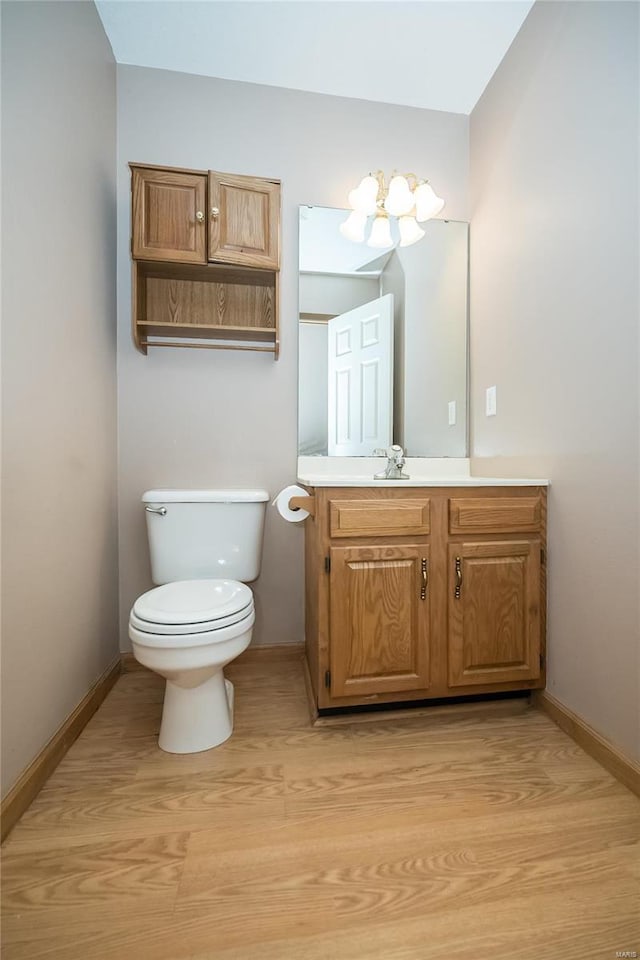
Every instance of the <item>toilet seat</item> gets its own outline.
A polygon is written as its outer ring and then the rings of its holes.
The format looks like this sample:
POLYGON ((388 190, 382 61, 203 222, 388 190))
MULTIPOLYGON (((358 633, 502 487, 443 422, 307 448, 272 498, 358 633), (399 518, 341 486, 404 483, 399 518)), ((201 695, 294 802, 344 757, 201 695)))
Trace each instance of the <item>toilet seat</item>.
MULTIPOLYGON (((252 605, 248 614, 241 619, 230 625, 207 630, 201 630, 178 634, 159 633, 153 629, 154 625, 147 624, 147 630, 140 630, 130 620, 129 627, 129 636, 134 645, 134 653, 137 647, 154 650, 158 655, 165 654, 173 656, 193 652, 198 648, 223 647, 226 641, 232 642, 244 635, 250 634, 255 621, 255 612, 252 605)), ((138 651, 135 657, 145 663, 138 651)))
POLYGON ((198 634, 218 630, 237 623, 247 618, 254 610, 252 603, 238 613, 211 621, 180 624, 159 624, 138 618, 132 611, 129 621, 130 626, 141 632, 162 636, 175 636, 198 634))
POLYGON ((170 636, 191 635, 223 629, 244 620, 252 614, 254 609, 252 592, 246 585, 238 581, 221 579, 206 579, 172 582, 150 590, 137 599, 130 614, 130 626, 143 633, 170 636))

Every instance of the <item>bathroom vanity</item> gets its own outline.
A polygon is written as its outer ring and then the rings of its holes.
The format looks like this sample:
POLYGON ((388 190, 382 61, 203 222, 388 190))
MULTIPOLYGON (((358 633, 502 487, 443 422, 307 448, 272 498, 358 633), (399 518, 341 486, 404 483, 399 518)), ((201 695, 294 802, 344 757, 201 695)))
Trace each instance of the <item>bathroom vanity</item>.
POLYGON ((542 688, 545 684, 546 483, 464 477, 382 483, 361 477, 356 482, 318 476, 312 483, 301 473, 310 495, 310 515, 305 522, 306 603, 306 657, 314 705, 319 709, 387 702, 401 702, 542 688))
POLYGON ((542 688, 545 681, 546 481, 471 477, 468 455, 468 224, 446 220, 426 221, 424 238, 408 247, 398 244, 383 252, 344 239, 339 229, 348 211, 314 207, 300 208, 298 482, 310 492, 305 530, 306 570, 306 656, 310 694, 316 711, 374 703, 430 700, 542 688))

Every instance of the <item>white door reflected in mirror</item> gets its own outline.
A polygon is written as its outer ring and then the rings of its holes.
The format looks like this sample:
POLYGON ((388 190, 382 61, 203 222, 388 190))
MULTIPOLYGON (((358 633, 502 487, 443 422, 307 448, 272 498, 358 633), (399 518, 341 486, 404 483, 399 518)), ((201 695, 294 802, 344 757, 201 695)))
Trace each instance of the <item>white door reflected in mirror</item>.
POLYGON ((375 448, 386 448, 392 444, 393 416, 393 296, 389 294, 328 320, 328 456, 372 456, 375 448))

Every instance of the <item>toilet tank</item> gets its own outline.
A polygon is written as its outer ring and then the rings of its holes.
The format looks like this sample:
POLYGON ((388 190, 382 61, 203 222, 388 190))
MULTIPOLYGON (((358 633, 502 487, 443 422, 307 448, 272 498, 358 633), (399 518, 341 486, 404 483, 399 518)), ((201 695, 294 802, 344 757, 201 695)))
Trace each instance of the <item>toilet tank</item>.
POLYGON ((215 578, 225 578, 248 582, 257 578, 260 570, 265 511, 269 496, 265 490, 171 490, 150 490, 143 494, 142 501, 145 506, 153 583, 158 585, 179 580, 215 578))

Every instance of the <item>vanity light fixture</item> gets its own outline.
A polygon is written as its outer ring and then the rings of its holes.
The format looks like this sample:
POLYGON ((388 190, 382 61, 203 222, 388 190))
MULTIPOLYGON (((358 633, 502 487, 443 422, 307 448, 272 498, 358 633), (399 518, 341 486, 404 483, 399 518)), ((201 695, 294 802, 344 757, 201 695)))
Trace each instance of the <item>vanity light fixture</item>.
POLYGON ((436 195, 428 181, 418 179, 415 174, 398 175, 394 172, 387 185, 383 171, 378 171, 363 178, 358 187, 349 192, 349 202, 353 210, 339 228, 342 235, 353 242, 364 242, 369 217, 374 217, 370 232, 366 242, 371 247, 385 249, 395 246, 391 231, 390 217, 397 219, 401 247, 408 246, 416 242, 424 236, 424 231, 417 225, 440 213, 446 202, 436 195))

